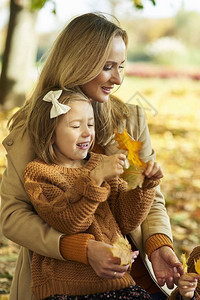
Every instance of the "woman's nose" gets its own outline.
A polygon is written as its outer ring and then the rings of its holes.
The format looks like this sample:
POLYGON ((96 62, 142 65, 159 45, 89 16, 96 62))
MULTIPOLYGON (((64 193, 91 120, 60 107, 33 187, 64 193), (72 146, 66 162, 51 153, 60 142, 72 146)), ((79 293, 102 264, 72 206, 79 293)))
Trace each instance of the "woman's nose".
POLYGON ((118 69, 113 72, 111 80, 113 84, 120 85, 122 82, 122 78, 120 73, 118 69))

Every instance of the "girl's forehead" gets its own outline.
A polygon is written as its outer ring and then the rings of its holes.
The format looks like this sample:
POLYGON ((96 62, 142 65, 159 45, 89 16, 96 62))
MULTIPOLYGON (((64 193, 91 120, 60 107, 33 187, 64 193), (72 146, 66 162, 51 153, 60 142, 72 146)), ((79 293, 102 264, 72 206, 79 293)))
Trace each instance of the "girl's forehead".
POLYGON ((62 119, 70 121, 71 120, 78 117, 83 118, 92 118, 94 117, 93 108, 90 102, 82 100, 83 101, 79 100, 81 101, 77 100, 79 101, 72 101, 67 104, 71 109, 65 114, 64 114, 62 119))
POLYGON ((68 106, 72 108, 68 111, 70 112, 73 113, 71 112, 78 113, 82 113, 88 111, 93 111, 92 105, 91 102, 90 102, 86 100, 77 100, 73 101, 69 101, 68 106))

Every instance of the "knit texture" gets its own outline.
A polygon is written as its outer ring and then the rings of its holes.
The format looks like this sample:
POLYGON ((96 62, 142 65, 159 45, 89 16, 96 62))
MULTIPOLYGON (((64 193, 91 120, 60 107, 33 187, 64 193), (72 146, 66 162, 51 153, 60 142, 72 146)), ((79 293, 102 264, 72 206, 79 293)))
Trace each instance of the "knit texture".
POLYGON ((149 260, 150 260, 151 255, 153 251, 157 250, 159 248, 164 245, 170 247, 173 251, 174 249, 170 238, 165 235, 161 234, 155 234, 148 238, 148 239, 145 244, 145 250, 148 256, 149 260))
MULTIPOLYGON (((161 291, 152 279, 145 266, 139 254, 136 261, 134 262, 134 266, 131 270, 131 275, 135 281, 137 285, 138 285, 145 289, 149 294, 153 294, 161 291)), ((164 234, 160 234, 158 233, 148 238, 145 244, 145 250, 149 258, 149 260, 152 253, 152 252, 163 246, 168 246, 173 249, 173 245, 170 238, 164 234)), ((105 150, 99 145, 96 142, 93 148, 93 152, 103 154, 105 154, 105 150)), ((128 239, 131 244, 133 250, 137 250, 134 244, 133 243, 132 239, 128 239)))
MULTIPOLYGON (((25 188, 38 214, 51 226, 62 233, 68 235, 85 232, 94 236, 96 240, 111 244, 116 240, 118 234, 126 234, 133 230, 146 218, 154 198, 154 187, 159 184, 158 180, 145 179, 142 189, 138 187, 134 190, 126 191, 126 184, 119 176, 102 183, 101 187, 95 185, 95 182, 90 178, 89 174, 100 162, 105 156, 92 153, 90 158, 83 168, 65 168, 54 164, 48 165, 38 160, 29 163, 24 173, 25 188)), ((56 294, 81 295, 110 291, 120 289, 135 284, 129 273, 127 273, 120 279, 110 279, 110 280, 99 278, 90 266, 76 261, 61 261, 39 255, 34 252, 32 263, 32 285, 33 293, 38 300, 56 294)))
POLYGON ((88 264, 87 251, 87 245, 89 240, 92 239, 94 240, 95 239, 93 235, 89 234, 82 233, 78 234, 67 236, 63 236, 60 241, 60 250, 61 254, 66 260, 70 260, 77 261, 83 263, 88 264), (82 251, 79 250, 82 249, 82 251))

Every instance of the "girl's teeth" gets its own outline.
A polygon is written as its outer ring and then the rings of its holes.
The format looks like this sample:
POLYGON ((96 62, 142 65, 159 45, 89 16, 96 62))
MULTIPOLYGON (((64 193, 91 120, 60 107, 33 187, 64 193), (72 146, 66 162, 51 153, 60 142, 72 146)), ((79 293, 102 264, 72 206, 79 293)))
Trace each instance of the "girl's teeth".
POLYGON ((85 144, 78 144, 78 146, 84 147, 88 146, 88 143, 83 143, 85 144))

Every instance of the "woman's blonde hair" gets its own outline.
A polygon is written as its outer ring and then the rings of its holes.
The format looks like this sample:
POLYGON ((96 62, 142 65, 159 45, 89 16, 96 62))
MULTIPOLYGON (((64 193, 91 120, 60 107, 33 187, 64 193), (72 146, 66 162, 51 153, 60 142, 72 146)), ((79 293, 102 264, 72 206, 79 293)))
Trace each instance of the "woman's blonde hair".
MULTIPOLYGON (((55 130, 60 119, 63 115, 54 118, 50 118, 50 112, 52 107, 52 103, 42 100, 45 95, 44 93, 38 100, 32 110, 29 121, 28 126, 29 133, 32 144, 37 157, 47 163, 58 163, 58 161, 53 147, 54 135, 55 130)), ((92 105, 90 99, 85 96, 82 92, 78 92, 68 89, 64 90, 58 100, 62 104, 70 105, 71 101, 86 101, 92 105)))
MULTIPOLYGON (((79 86, 94 79, 102 70, 108 57, 113 37, 120 36, 127 47, 128 40, 127 33, 116 24, 108 20, 104 15, 95 13, 87 13, 75 18, 65 27, 56 40, 45 63, 32 96, 28 99, 24 105, 11 119, 8 124, 10 129, 23 125, 24 130, 29 127, 28 125, 31 120, 33 110, 35 106, 37 107, 42 98, 42 95, 53 89, 67 89, 80 90, 79 86)), ((102 107, 98 111, 98 117, 102 118, 100 113, 103 109, 103 113, 113 116, 115 112, 114 105, 112 100, 112 106, 110 103, 101 105, 98 104, 94 107, 98 106, 102 107), (114 109, 111 114, 110 108, 114 109)), ((113 126, 112 122, 116 119, 114 115, 114 119, 107 118, 106 125, 103 131, 101 127, 101 135, 99 138, 99 142, 103 145, 105 141, 104 136, 105 130, 109 134, 113 126)), ((122 114, 120 119, 124 117, 124 111, 128 110, 123 102, 115 101, 116 105, 120 104, 120 110, 122 114)), ((96 129, 98 130, 98 125, 96 129)))

